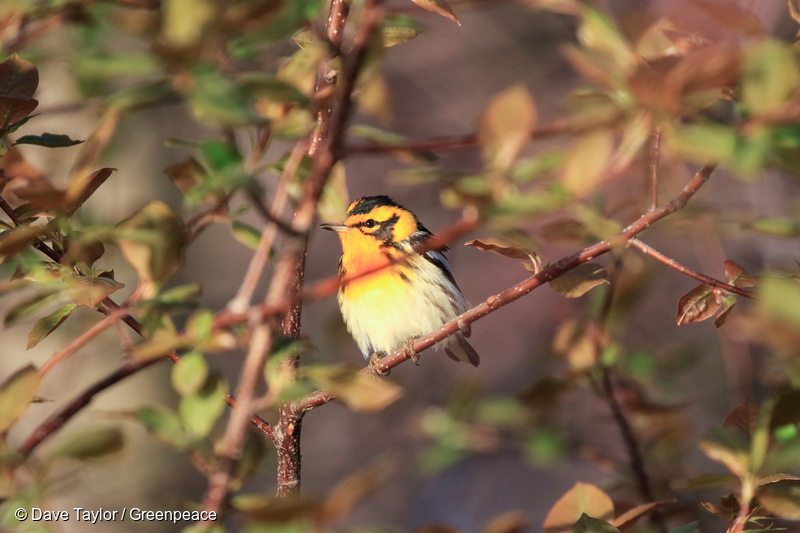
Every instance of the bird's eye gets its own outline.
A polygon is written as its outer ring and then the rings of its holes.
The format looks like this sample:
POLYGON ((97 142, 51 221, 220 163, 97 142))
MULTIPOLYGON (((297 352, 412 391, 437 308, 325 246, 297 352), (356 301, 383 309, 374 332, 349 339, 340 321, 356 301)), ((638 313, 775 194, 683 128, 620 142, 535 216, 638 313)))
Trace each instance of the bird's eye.
POLYGON ((377 222, 373 219, 369 219, 364 222, 364 226, 367 228, 372 228, 376 226, 377 224, 377 222))

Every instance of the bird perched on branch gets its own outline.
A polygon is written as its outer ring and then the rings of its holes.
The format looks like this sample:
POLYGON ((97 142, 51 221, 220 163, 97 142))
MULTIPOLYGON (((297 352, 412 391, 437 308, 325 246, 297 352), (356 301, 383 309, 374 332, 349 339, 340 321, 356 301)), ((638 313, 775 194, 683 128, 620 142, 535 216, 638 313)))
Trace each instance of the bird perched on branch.
MULTIPOLYGON (((418 365, 419 356, 412 348, 415 339, 433 332, 465 311, 470 307, 454 279, 449 264, 442 251, 430 249, 432 233, 416 219, 415 215, 386 196, 367 196, 354 201, 348 207, 346 220, 341 224, 322 224, 323 228, 337 232, 341 243, 342 255, 339 265, 338 301, 346 325, 371 368, 376 369, 382 357, 403 348, 418 365)), ((470 332, 468 326, 441 343, 447 355, 456 360, 464 358, 477 367, 480 356, 467 341, 470 332)))

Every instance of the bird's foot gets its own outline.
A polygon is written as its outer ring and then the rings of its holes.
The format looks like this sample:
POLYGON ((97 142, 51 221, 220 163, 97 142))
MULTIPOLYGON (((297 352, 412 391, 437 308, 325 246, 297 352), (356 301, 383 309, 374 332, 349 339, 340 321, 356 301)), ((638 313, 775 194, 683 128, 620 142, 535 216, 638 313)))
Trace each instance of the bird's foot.
POLYGON ((405 355, 413 361, 415 365, 419 366, 420 357, 420 353, 414 349, 414 345, 417 339, 415 337, 407 340, 404 345, 404 351, 405 355))
POLYGON ((373 352, 368 359, 368 367, 370 371, 379 376, 388 376, 391 372, 388 370, 382 370, 380 367, 381 362, 386 355, 380 352, 373 352))

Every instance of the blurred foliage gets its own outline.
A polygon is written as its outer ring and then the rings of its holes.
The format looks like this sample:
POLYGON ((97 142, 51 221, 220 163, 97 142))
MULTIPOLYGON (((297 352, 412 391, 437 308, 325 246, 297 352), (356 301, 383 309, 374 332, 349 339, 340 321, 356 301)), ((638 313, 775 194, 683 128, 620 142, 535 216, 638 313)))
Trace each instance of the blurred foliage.
MULTIPOLYGON (((753 275, 731 259, 724 262, 725 283, 755 292, 755 304, 706 282, 675 298, 679 327, 713 320, 763 351, 773 372, 760 386, 762 400, 743 404, 696 443, 684 426, 684 395, 664 396, 672 374, 694 363, 687 359, 670 361, 626 340, 624 315, 650 291, 648 272, 617 237, 631 214, 655 207, 633 178, 658 167, 715 164, 748 183, 775 169, 796 177, 800 172, 800 67, 796 43, 771 35, 758 19, 735 3, 696 0, 696 6, 724 27, 726 38, 712 38, 683 29, 678 20, 654 19, 632 32, 594 2, 572 0, 528 0, 527 6, 571 17, 577 36, 562 52, 582 81, 567 99, 567 115, 543 124, 535 96, 521 83, 499 92, 474 117, 475 131, 462 137, 415 140, 391 129, 390 83, 380 70, 391 49, 423 35, 425 12, 390 6, 353 93, 358 108, 345 151, 375 151, 396 158, 404 167, 393 176, 404 185, 434 184, 445 208, 479 210, 482 236, 466 244, 517 261, 520 277, 550 265, 538 250, 540 242, 584 244, 610 238, 616 263, 586 263, 549 282, 554 291, 587 304, 552 332, 553 370, 510 397, 463 385, 447 405, 426 407, 419 417, 421 471, 430 476, 471 455, 510 450, 542 469, 580 454, 613 470, 605 489, 580 481, 549 507, 544 532, 653 531, 668 521, 673 533, 699 531, 698 518, 734 532, 771 530, 800 517, 800 270, 769 265, 753 275), (638 439, 645 467, 593 455, 563 422, 564 401, 577 391, 587 391, 621 411, 638 439), (480 158, 474 168, 456 170, 436 152, 453 147, 474 147, 480 158), (694 447, 721 466, 715 471, 696 471, 677 456, 694 447), (647 468, 660 501, 647 501, 635 478, 647 468), (530 140, 559 134, 565 143, 533 152, 530 140), (616 186, 635 192, 628 205, 615 205, 607 191, 616 186), (677 509, 670 500, 679 492, 689 498, 677 509), (720 503, 707 501, 711 489, 720 503)), ((330 95, 317 92, 319 75, 335 78, 348 44, 339 50, 320 30, 328 12, 323 0, 7 0, 0 5, 0 155, 2 294, 25 294, 6 309, 5 325, 33 320, 26 347, 33 348, 83 308, 108 312, 110 297, 126 287, 125 309, 140 320, 143 340, 126 348, 128 362, 140 363, 178 351, 170 381, 179 398, 175 408, 147 403, 125 415, 210 477, 220 468, 221 425, 231 384, 212 368, 211 355, 247 347, 251 333, 246 323, 220 325, 225 312, 196 308, 200 285, 170 285, 196 235, 213 221, 229 225, 232 237, 255 250, 262 231, 243 219, 253 211, 272 221, 268 205, 284 186, 292 206, 298 204, 311 174, 312 158, 294 159, 285 142, 307 139, 330 95), (199 139, 159 139, 194 151, 168 165, 163 172, 183 197, 182 211, 158 199, 105 225, 80 208, 115 173, 102 159, 125 116, 159 106, 165 118, 184 111, 196 122, 199 139), (78 139, 37 127, 39 71, 67 58, 77 106, 97 110, 97 126, 78 139), (41 170, 26 157, 40 150, 72 150, 72 167, 41 170), (119 257, 126 261, 133 278, 117 277, 119 257), (53 34, 59 50, 39 44, 41 36, 53 34)), ((40 505, 51 491, 66 490, 51 474, 59 461, 93 461, 117 454, 125 445, 125 433, 116 425, 97 426, 78 435, 54 434, 52 448, 33 457, 17 452, 8 436, 38 397, 47 370, 22 363, 0 383, 0 522, 5 530, 21 530, 12 510, 40 505)), ((388 458, 346 475, 326 496, 282 499, 244 489, 253 475, 264 475, 269 446, 263 435, 249 432, 230 483, 230 511, 252 532, 341 530, 355 506, 389 483, 397 466, 388 458)), ((264 416, 318 388, 332 391, 350 410, 383 411, 404 395, 401 386, 340 365, 304 364, 296 375, 281 364, 294 354, 312 352, 310 340, 277 339, 262 375, 270 389, 257 401, 264 416)), ((735 217, 742 231, 786 239, 800 238, 800 211, 735 217)), ((342 216, 349 197, 344 163, 335 166, 318 205, 320 219, 333 222, 342 216)), ((483 526, 488 533, 520 531, 529 524, 517 513, 505 513, 483 526)), ((455 1, 412 0, 417 6, 460 25, 455 1)), ((347 38, 365 15, 363 2, 351 1, 347 38)), ((789 0, 786 13, 800 23, 800 4, 789 0)), ((664 172, 657 186, 674 188, 672 173, 664 172)))

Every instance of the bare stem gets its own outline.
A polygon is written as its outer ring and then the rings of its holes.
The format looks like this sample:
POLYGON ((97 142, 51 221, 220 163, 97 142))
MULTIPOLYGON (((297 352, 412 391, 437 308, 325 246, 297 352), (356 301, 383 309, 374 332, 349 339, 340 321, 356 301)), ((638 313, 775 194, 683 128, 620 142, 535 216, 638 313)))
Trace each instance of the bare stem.
POLYGON ((659 169, 661 154, 661 146, 662 132, 660 128, 656 128, 652 140, 650 167, 651 193, 651 209, 656 209, 658 205, 658 185, 659 169))
POLYGON ((730 293, 753 299, 754 295, 751 292, 695 271, 685 266, 648 245, 637 238, 633 238, 628 241, 628 244, 669 267, 687 276, 702 282, 708 285, 722 289, 730 293))

